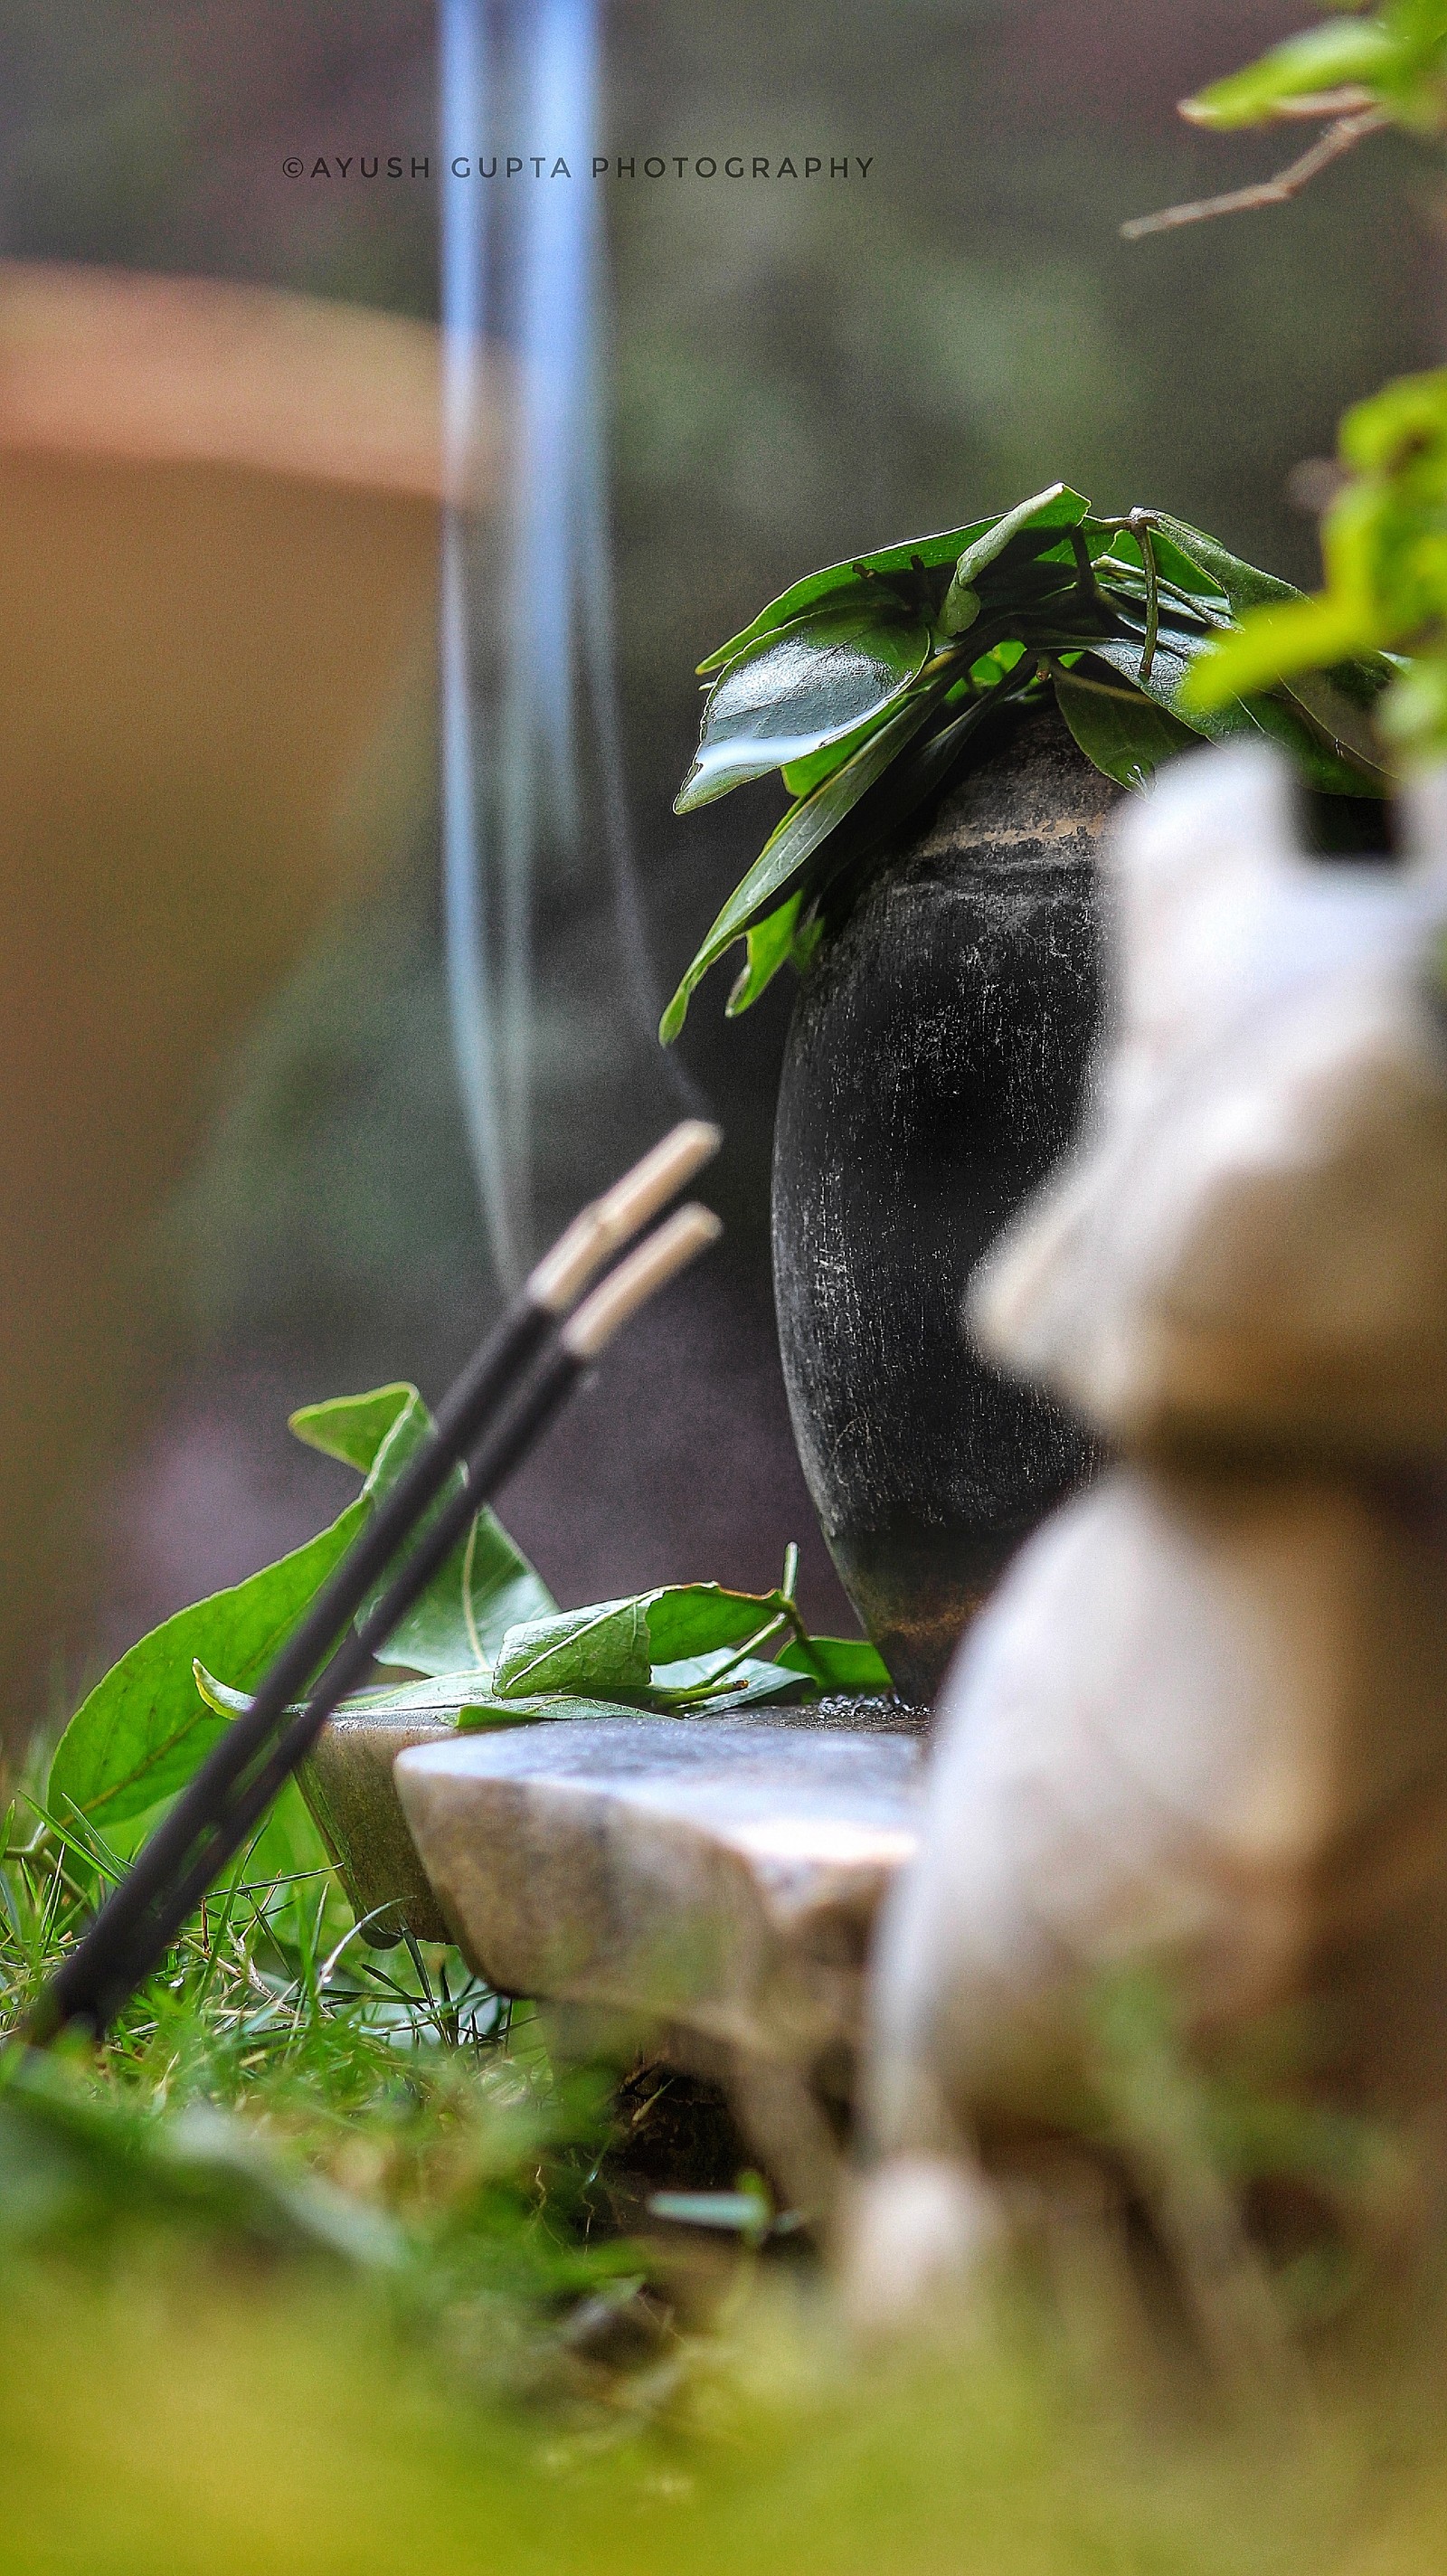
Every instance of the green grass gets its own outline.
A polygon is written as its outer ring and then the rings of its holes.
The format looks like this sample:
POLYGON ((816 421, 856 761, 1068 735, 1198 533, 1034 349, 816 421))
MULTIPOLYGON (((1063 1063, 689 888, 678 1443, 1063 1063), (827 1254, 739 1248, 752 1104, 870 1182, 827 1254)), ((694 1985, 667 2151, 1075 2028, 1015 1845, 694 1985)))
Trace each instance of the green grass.
MULTIPOLYGON (((418 2568, 515 2576, 709 2576, 731 2569, 856 2576, 1415 2576, 1440 2567, 1447 2530, 1435 2322, 1331 2346, 1292 2401, 1231 2410, 1190 2369, 1167 2369, 1140 2341, 1088 2245, 1018 2280, 968 2349, 879 2360, 849 2350, 819 2267, 712 2244, 695 2260, 622 2231, 608 2102, 598 2083, 559 2082, 533 2015, 507 2015, 446 1952, 367 1954, 323 1878, 246 1879, 193 1928, 100 2051, 72 2042, 39 2061, 12 2042, 0 2065, 0 2569, 21 2576, 373 2576, 418 2568)), ((84 1827, 34 1824, 25 1808, 0 1872, 0 1979, 12 2023, 123 1860, 84 1827)))

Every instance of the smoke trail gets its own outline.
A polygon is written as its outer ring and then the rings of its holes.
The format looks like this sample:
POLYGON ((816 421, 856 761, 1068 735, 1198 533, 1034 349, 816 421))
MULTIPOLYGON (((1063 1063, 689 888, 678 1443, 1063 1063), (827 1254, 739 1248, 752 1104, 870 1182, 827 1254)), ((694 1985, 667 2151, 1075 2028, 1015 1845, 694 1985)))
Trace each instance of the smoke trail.
POLYGON ((507 651, 499 761, 506 1137, 524 1205, 532 1157, 533 889, 536 865, 545 831, 569 855, 577 850, 580 825, 575 727, 577 614, 584 427, 591 397, 594 205, 591 158, 598 111, 598 0, 531 0, 519 22, 525 48, 520 110, 525 129, 547 140, 550 172, 525 189, 514 332, 520 386, 507 574, 507 651), (566 162, 571 178, 551 175, 557 161, 566 162))
POLYGON ((476 774, 471 634, 467 595, 467 519, 481 358, 485 193, 478 185, 449 176, 453 159, 476 150, 484 134, 485 88, 483 0, 439 0, 439 136, 441 148, 441 312, 443 331, 443 428, 445 488, 440 619, 443 879, 447 980, 452 1038, 465 1124, 497 1271, 504 1288, 516 1287, 520 1268, 509 1196, 506 1157, 499 1113, 498 1047, 491 993, 485 819, 476 774))
MULTIPOLYGON (((601 370, 593 353, 583 433, 581 522, 582 650, 596 735, 604 843, 611 877, 615 926, 631 1009, 639 1030, 679 1103, 694 1114, 709 1114, 712 1104, 691 1075, 676 1049, 661 1050, 656 1036, 663 1000, 656 976, 637 866, 627 788, 619 694, 612 559, 608 522, 605 448, 598 392, 601 370)), ((596 230, 591 254, 596 275, 598 256, 596 230)), ((596 292, 590 306, 596 317, 602 305, 596 292)))
MULTIPOLYGON (((599 113, 601 0, 519 0, 511 13, 519 128, 548 147, 544 172, 505 201, 516 232, 515 284, 499 323, 512 347, 517 391, 502 516, 504 561, 498 721, 488 729, 494 772, 479 794, 462 490, 478 386, 487 182, 450 177, 453 157, 475 157, 497 140, 484 132, 483 0, 440 0, 446 437, 452 502, 445 518, 442 609, 444 854, 449 993, 460 1090, 496 1267, 510 1284, 529 1248, 533 1151, 534 887, 544 846, 576 859, 582 838, 576 711, 584 698, 595 733, 601 828, 629 1006, 651 1046, 659 1011, 633 858, 618 709, 598 323, 603 297, 602 223, 591 165, 599 113), (489 885, 489 813, 495 818, 495 885, 489 885), (488 942, 496 913, 497 959, 488 942)), ((672 1056, 661 1059, 668 1086, 699 1106, 690 1078, 672 1056)))

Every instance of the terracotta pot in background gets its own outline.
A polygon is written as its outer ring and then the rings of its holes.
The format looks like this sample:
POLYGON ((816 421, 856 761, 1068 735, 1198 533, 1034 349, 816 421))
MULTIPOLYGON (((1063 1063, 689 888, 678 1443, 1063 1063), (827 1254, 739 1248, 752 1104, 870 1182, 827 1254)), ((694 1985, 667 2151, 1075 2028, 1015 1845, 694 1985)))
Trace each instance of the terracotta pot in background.
POLYGON ((436 338, 425 325, 261 290, 88 271, 0 266, 0 1021, 0 1560, 0 1657, 12 1683, 9 1731, 25 1720, 24 1678, 43 1639, 67 1496, 122 1404, 137 1337, 123 1305, 124 1254, 201 1139, 226 1051, 338 896, 396 837, 400 814, 429 794, 432 647, 440 488, 436 338))

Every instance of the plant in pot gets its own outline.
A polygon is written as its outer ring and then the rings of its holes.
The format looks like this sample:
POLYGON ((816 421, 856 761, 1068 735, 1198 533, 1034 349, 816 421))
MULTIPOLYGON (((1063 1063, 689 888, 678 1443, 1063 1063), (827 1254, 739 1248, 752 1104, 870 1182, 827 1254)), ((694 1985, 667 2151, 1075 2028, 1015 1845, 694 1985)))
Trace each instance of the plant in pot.
POLYGON ((699 667, 709 682, 698 753, 676 805, 682 814, 775 770, 793 801, 704 939, 662 1021, 665 1041, 678 1035, 696 984, 738 942, 746 953, 726 1009, 745 1011, 787 963, 801 978, 783 1061, 772 1202, 776 1297, 786 1388, 805 1475, 840 1577, 903 1693, 930 1698, 962 1626, 1022 1537, 1097 1461, 1085 1428, 989 1368, 964 1345, 958 1311, 967 1272, 1064 1146, 1080 1108, 1098 1006, 1098 846, 1114 802, 1199 738, 1259 730, 1284 744, 1322 805, 1326 845, 1374 846, 1387 774, 1371 714, 1390 667, 1369 653, 1201 707, 1189 694, 1192 669, 1246 612, 1299 595, 1165 511, 1106 517, 1060 483, 1004 514, 837 564, 798 581, 699 667))

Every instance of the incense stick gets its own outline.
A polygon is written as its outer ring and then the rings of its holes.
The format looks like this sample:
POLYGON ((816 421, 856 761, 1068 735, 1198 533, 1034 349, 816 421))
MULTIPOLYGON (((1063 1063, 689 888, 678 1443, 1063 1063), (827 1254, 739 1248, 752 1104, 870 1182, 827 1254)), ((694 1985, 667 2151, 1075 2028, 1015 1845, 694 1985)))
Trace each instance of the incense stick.
POLYGON ((481 1508, 519 1464, 615 1330, 721 1232, 718 1219, 698 1205, 683 1208, 636 1248, 573 1314, 569 1312, 584 1285, 718 1148, 719 1132, 701 1121, 686 1121, 567 1229, 439 1408, 435 1431, 276 1656, 252 1702, 210 1754, 40 1997, 25 2035, 43 2045, 68 2023, 84 2020, 99 2034, 162 1958, 184 1923, 306 1753, 341 1700, 354 1689, 481 1508), (351 1626, 362 1604, 417 1530, 458 1466, 465 1478, 404 1556, 384 1594, 359 1627, 351 1626))

